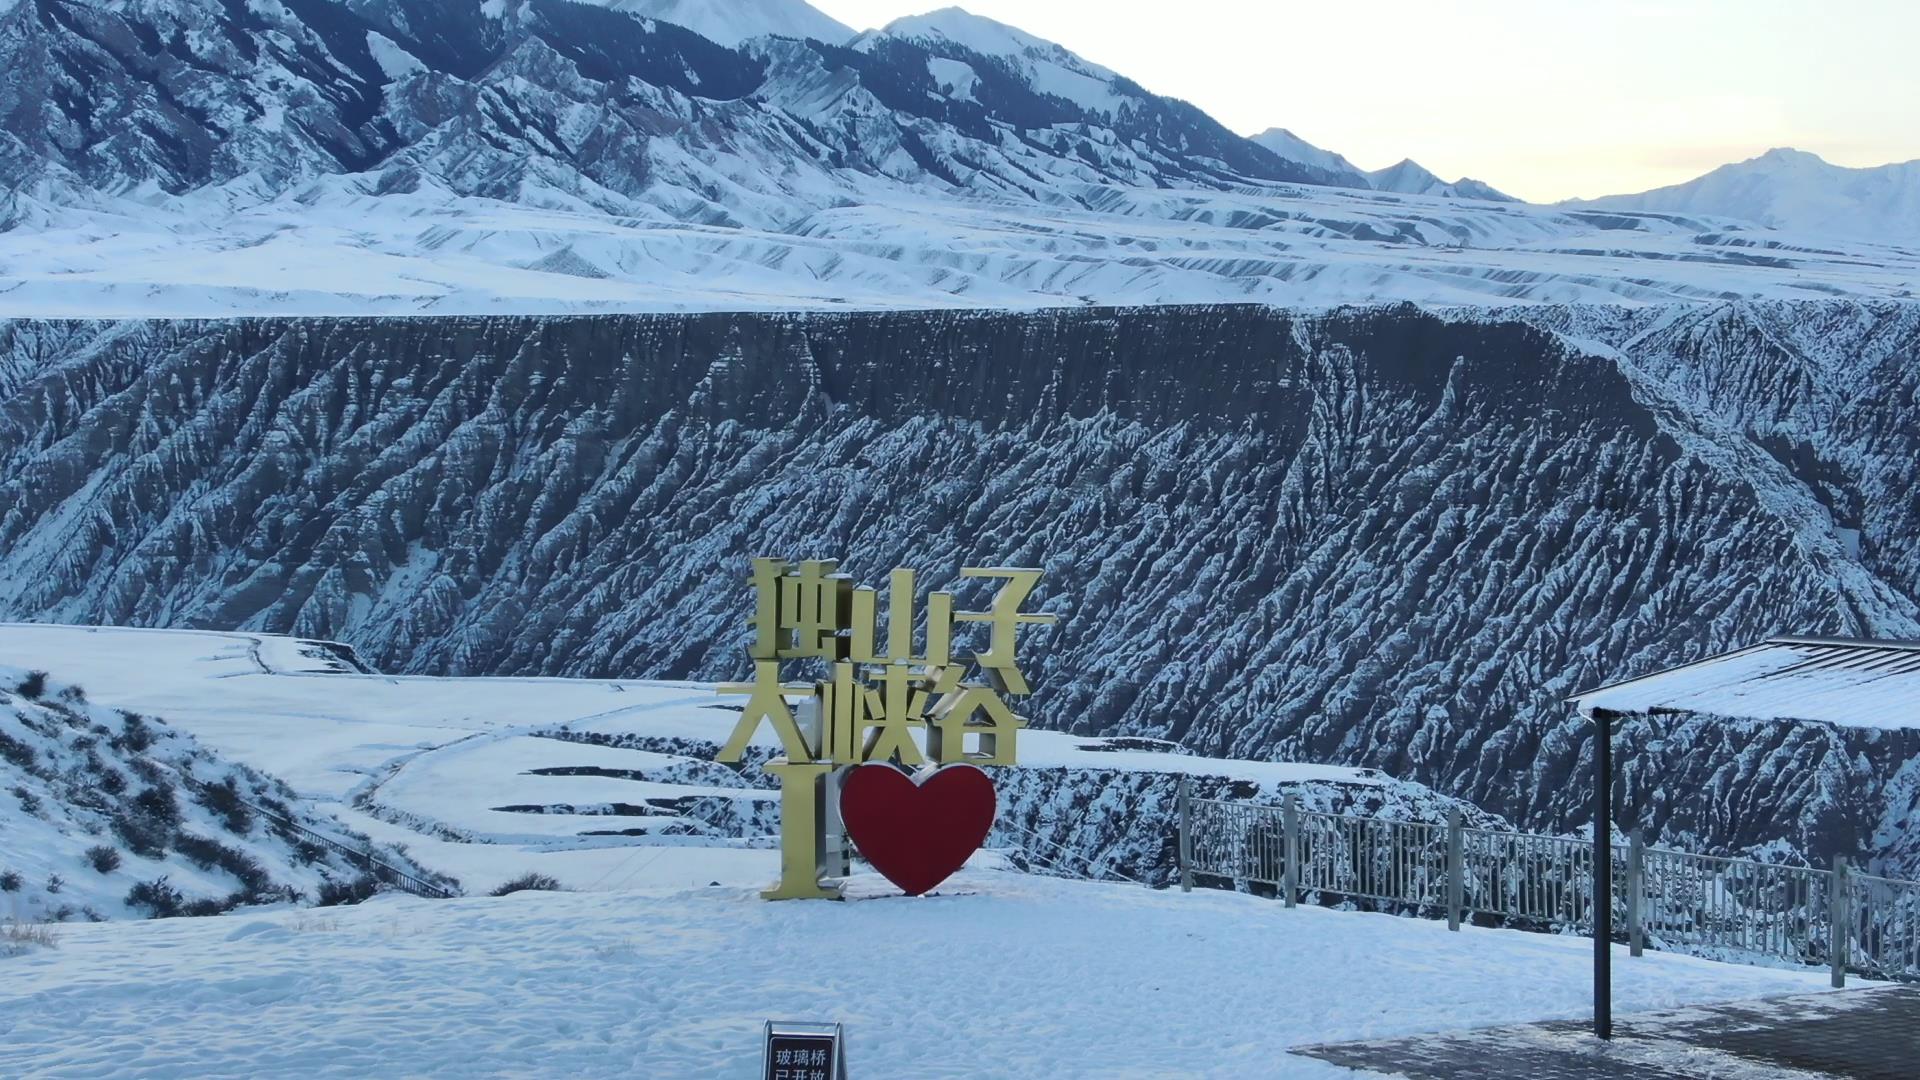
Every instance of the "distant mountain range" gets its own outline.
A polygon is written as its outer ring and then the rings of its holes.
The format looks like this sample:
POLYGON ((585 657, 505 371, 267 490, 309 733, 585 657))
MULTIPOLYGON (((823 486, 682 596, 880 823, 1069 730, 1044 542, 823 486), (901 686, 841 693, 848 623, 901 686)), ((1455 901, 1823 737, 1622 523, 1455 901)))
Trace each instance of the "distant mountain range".
POLYGON ((1529 207, 1476 180, 1444 182, 1411 161, 1370 173, 1279 128, 1247 140, 1194 107, 1017 29, 951 7, 858 34, 798 0, 611 0, 301 0, 245 5, 223 0, 0 0, 0 315, 134 315, 1031 306, 1249 301, 1315 306, 1396 299, 1444 303, 1651 302, 1846 295, 1906 297, 1920 284, 1920 254, 1829 241, 1756 244, 1709 199, 1695 212, 1529 207))
POLYGON ((1521 202, 1476 179, 1464 178, 1448 183, 1409 158, 1380 170, 1362 171, 1341 155, 1319 148, 1283 128, 1271 128, 1251 138, 1283 158, 1321 169, 1338 177, 1338 185, 1393 193, 1506 202, 1521 202))
POLYGON ((1920 160, 1869 168, 1836 166, 1809 152, 1778 147, 1749 160, 1720 167, 1692 181, 1640 193, 1569 202, 1565 206, 1704 214, 1743 219, 1780 230, 1828 234, 1907 244, 1920 243, 1920 160))

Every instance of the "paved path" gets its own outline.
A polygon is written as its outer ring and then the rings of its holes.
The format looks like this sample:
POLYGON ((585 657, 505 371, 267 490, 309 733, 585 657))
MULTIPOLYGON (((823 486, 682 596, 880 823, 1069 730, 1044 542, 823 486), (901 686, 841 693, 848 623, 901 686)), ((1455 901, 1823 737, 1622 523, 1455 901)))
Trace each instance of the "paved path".
POLYGON ((1419 1080, 1613 1080, 1630 1077, 1652 1080, 1803 1080, 1820 1077, 1845 1077, 1863 1080, 1915 1080, 1920 1077, 1920 987, 1881 987, 1868 989, 1703 1006, 1617 1018, 1611 1045, 1593 1039, 1587 1022, 1570 1021, 1439 1034, 1381 1041, 1299 1047, 1294 1052, 1355 1069, 1419 1080))

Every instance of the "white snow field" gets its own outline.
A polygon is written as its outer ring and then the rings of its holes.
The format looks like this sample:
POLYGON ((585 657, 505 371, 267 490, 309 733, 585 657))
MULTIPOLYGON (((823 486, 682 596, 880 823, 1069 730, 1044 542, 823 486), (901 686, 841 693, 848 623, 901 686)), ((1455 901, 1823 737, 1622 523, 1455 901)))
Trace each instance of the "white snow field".
POLYGON ((1088 188, 1082 206, 966 196, 926 197, 880 181, 849 179, 789 196, 786 219, 718 226, 554 204, 523 205, 438 191, 370 196, 356 177, 323 177, 296 193, 258 199, 242 181, 174 197, 155 192, 100 198, 94 206, 37 206, 27 224, 0 232, 0 317, 158 317, 889 309, 1255 302, 1312 308, 1391 300, 1440 304, 1659 303, 1747 298, 1902 297, 1920 294, 1920 246, 1761 229, 1733 220, 1690 215, 1566 209, 1303 185, 1237 192, 1088 188))
MULTIPOLYGON (((1587 1014, 1590 947, 1584 939, 1481 929, 1450 933, 1437 922, 1282 905, 1239 894, 1167 891, 968 870, 928 898, 875 895, 852 901, 767 903, 739 885, 429 901, 385 896, 356 907, 58 928, 58 944, 0 964, 0 1075, 47 1077, 610 1077, 739 1078, 755 1075, 761 1022, 770 1018, 844 1021, 853 1077, 1335 1077, 1353 1072, 1287 1054, 1289 1046, 1587 1014)), ((1823 977, 1652 954, 1632 960, 1616 959, 1617 1007, 1624 1011, 1815 990, 1823 977)))

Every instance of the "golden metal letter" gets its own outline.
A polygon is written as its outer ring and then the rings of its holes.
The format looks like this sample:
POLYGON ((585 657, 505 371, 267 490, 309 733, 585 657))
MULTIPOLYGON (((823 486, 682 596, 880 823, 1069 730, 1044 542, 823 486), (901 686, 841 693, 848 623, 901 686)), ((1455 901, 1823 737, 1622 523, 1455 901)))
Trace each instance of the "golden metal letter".
POLYGON ((1050 624, 1057 621, 1057 616, 1045 613, 1027 613, 1019 610, 1043 574, 1037 569, 993 568, 962 568, 962 576, 1002 578, 1006 580, 986 612, 960 612, 953 615, 954 621, 988 623, 990 628, 988 650, 974 654, 974 659, 1006 693, 1021 695, 1030 693, 1030 686, 1018 666, 1016 654, 1016 633, 1020 624, 1050 624))
POLYGON ((813 757, 785 699, 785 693, 810 694, 814 688, 805 684, 782 685, 779 680, 779 664, 774 660, 755 661, 755 681, 750 684, 722 684, 715 689, 721 694, 746 694, 750 696, 732 733, 715 759, 722 762, 739 762, 762 719, 770 722, 790 761, 809 762, 813 757))
POLYGON ((840 899, 841 893, 837 887, 823 887, 820 882, 818 856, 823 824, 820 794, 823 778, 836 767, 828 762, 809 762, 795 763, 776 760, 765 765, 765 772, 779 777, 781 785, 781 879, 775 887, 762 892, 762 897, 771 900, 798 899, 840 899))

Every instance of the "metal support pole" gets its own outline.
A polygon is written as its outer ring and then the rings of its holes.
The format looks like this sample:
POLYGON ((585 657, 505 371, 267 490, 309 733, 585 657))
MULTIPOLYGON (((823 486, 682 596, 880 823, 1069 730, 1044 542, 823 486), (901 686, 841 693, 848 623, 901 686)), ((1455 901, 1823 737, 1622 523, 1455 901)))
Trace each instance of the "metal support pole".
POLYGON ((1181 891, 1191 892, 1193 883, 1191 846, 1191 810, 1190 779, 1183 775, 1177 781, 1177 856, 1181 891))
POLYGON ((823 826, 819 858, 820 876, 828 878, 845 878, 851 874, 851 854, 850 845, 840 813, 840 794, 849 772, 849 768, 841 768, 827 774, 822 780, 822 800, 821 813, 823 826))
MULTIPOLYGON (((851 853, 839 812, 839 794, 847 770, 840 769, 828 773, 821 778, 816 801, 816 877, 821 878, 844 878, 849 876, 851 853)), ((820 760, 828 759, 826 721, 818 696, 802 701, 796 713, 796 722, 810 751, 820 760)))
POLYGON ((1630 955, 1637 957, 1643 955, 1644 943, 1644 897, 1645 889, 1644 866, 1644 844, 1641 832, 1636 828, 1629 834, 1628 875, 1626 910, 1629 929, 1630 955))
POLYGON ((1447 913, 1449 930, 1458 932, 1463 917, 1464 897, 1464 851, 1462 814, 1457 806, 1449 810, 1448 827, 1447 862, 1447 913))
POLYGON ((1285 907, 1290 908, 1296 906, 1296 890, 1301 877, 1298 872, 1299 852, 1298 835, 1299 831, 1297 797, 1290 794, 1284 797, 1282 810, 1283 826, 1283 870, 1282 893, 1285 907))
POLYGON ((1595 729, 1593 889, 1591 898, 1594 944, 1594 1032, 1599 1039, 1608 1040, 1612 1038, 1611 976, 1610 964, 1612 927, 1611 794, 1613 773, 1611 758, 1611 711, 1597 708, 1592 711, 1595 729))
POLYGON ((1829 953, 1831 968, 1831 985, 1835 988, 1844 988, 1848 958, 1849 885, 1848 881, 1849 865, 1845 855, 1834 855, 1830 883, 1829 908, 1829 953))

